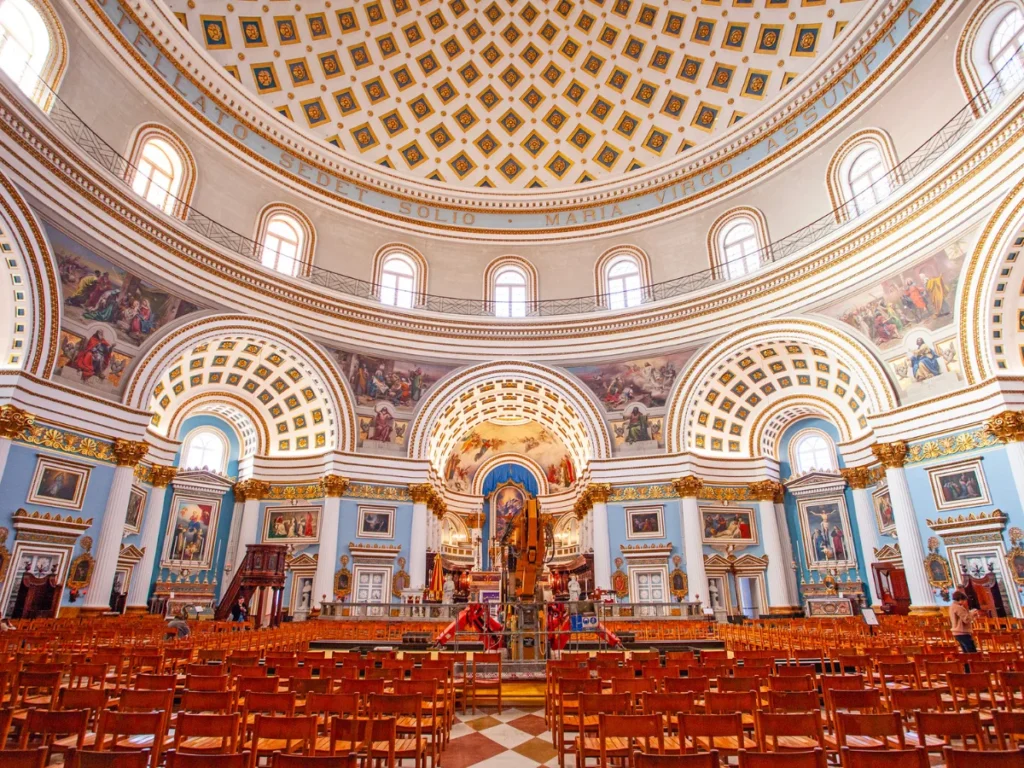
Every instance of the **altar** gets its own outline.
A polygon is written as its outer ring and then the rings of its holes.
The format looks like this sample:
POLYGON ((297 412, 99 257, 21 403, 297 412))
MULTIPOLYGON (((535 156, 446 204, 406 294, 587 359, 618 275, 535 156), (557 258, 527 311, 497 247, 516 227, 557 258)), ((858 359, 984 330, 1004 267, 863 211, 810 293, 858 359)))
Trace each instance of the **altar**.
POLYGON ((811 618, 835 618, 852 617, 860 615, 860 603, 856 598, 836 595, 832 596, 809 597, 806 601, 806 617, 811 618))

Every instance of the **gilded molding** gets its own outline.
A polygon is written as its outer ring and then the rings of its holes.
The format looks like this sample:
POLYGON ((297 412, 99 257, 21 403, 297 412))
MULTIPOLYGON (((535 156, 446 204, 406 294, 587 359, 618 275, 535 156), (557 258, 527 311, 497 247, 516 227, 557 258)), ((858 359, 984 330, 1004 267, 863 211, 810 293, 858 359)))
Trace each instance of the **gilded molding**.
POLYGON ((780 483, 773 480, 767 480, 749 483, 747 487, 751 498, 758 501, 768 501, 775 502, 776 498, 782 495, 784 491, 780 483))
POLYGON ((153 487, 167 487, 174 479, 177 473, 178 469, 174 467, 162 465, 153 465, 150 471, 150 481, 153 487))
POLYGON ((113 443, 82 436, 53 427, 34 424, 26 429, 18 438, 22 442, 70 454, 99 460, 114 463, 113 443))
POLYGON ((902 468, 906 462, 908 448, 905 441, 895 441, 891 443, 879 443, 872 446, 871 449, 873 454, 885 468, 902 468))
POLYGON ((846 481, 851 489, 865 489, 873 484, 872 474, 869 468, 865 466, 842 468, 840 473, 846 481))
POLYGON ((323 497, 323 489, 319 482, 314 483, 277 485, 271 485, 268 492, 261 499, 270 501, 315 500, 323 497))
POLYGON ((261 500, 265 498, 270 494, 271 486, 270 482, 253 479, 236 482, 233 488, 235 499, 237 501, 245 502, 251 500, 261 500))
POLYGON ((911 446, 906 460, 909 464, 958 454, 966 452, 990 447, 999 443, 999 439, 985 428, 981 428, 973 431, 942 438, 911 446))
POLYGON ((0 406, 0 438, 15 439, 23 434, 27 428, 31 426, 34 422, 35 417, 26 411, 10 404, 0 406))
POLYGON ((697 498, 705 485, 702 479, 693 475, 689 475, 673 481, 673 486, 679 497, 684 498, 690 497, 697 498))
POLYGON ((413 484, 408 486, 409 495, 414 504, 426 504, 430 499, 434 488, 428 484, 413 484))
POLYGON ((386 486, 356 483, 352 483, 348 488, 346 494, 347 497, 392 501, 411 501, 411 495, 407 487, 386 486))
POLYGON ((326 497, 340 497, 344 495, 349 483, 349 479, 342 476, 333 475, 325 475, 320 481, 321 493, 326 497))
POLYGON ((149 445, 143 441, 133 441, 117 438, 114 442, 111 451, 118 466, 136 467, 140 463, 147 453, 149 449, 149 445))
POLYGON ((611 494, 611 485, 606 483, 593 483, 587 486, 586 491, 587 495, 591 498, 594 503, 607 503, 611 494))
POLYGON ((1000 441, 1004 443, 1024 441, 1024 413, 1017 411, 1008 410, 986 420, 984 431, 992 435, 1000 441))

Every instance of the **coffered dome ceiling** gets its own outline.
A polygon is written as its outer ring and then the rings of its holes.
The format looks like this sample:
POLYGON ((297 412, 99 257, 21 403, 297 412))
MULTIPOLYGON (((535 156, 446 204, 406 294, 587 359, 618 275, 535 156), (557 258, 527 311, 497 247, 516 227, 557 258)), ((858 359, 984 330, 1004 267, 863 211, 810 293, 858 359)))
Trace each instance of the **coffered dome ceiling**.
POLYGON ((307 3, 206 0, 167 0, 180 22, 242 85, 295 124, 351 154, 414 176, 462 186, 510 189, 568 186, 622 174, 664 161, 719 136, 783 92, 791 82, 824 54, 866 4, 861 0, 513 0, 317 0, 307 3))

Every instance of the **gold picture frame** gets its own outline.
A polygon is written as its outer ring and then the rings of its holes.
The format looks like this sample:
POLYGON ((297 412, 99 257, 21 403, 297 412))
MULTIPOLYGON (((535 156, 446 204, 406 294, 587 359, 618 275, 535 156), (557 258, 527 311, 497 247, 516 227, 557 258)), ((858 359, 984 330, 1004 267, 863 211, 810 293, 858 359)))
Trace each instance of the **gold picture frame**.
POLYGON ((67 576, 66 587, 70 589, 82 589, 88 587, 92 577, 95 567, 95 558, 86 551, 73 559, 70 565, 67 576))
POLYGON ((923 561, 929 584, 934 588, 939 589, 948 589, 953 587, 953 582, 952 573, 948 560, 935 552, 933 552, 925 557, 923 561))

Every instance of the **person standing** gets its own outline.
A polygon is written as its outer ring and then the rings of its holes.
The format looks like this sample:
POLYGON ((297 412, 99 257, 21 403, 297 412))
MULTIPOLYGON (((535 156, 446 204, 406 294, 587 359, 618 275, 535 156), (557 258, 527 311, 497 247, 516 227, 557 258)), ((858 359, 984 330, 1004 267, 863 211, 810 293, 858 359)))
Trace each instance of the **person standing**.
POLYGON ((248 612, 245 600, 241 597, 239 597, 236 603, 232 606, 231 611, 232 621, 237 622, 245 622, 248 618, 248 612))
POLYGON ((969 609, 967 595, 961 590, 956 590, 953 595, 953 601, 950 606, 949 613, 951 625, 951 631, 954 638, 960 645, 963 653, 976 653, 977 649, 971 633, 973 620, 978 611, 969 609))

